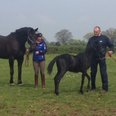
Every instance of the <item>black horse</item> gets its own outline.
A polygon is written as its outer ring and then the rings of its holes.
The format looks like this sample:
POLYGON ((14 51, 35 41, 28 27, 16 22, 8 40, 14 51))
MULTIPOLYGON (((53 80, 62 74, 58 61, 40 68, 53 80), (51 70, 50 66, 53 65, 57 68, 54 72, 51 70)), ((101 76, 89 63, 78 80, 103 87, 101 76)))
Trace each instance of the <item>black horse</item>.
POLYGON ((9 59, 10 73, 10 84, 13 84, 14 83, 13 79, 14 69, 14 60, 16 59, 18 63, 18 84, 22 84, 21 73, 22 75, 22 64, 24 59, 25 49, 26 51, 25 44, 27 42, 28 42, 30 46, 34 44, 35 43, 35 39, 36 33, 35 33, 38 29, 39 28, 35 29, 34 29, 30 27, 25 27, 23 28, 17 29, 16 31, 11 33, 7 36, 4 36, 0 35, 0 58, 7 59, 9 59))
POLYGON ((49 64, 47 69, 49 74, 51 74, 53 67, 54 63, 56 62, 57 69, 57 73, 54 78, 55 90, 55 94, 58 95, 59 93, 59 85, 60 81, 64 75, 67 71, 74 72, 82 72, 82 79, 81 84, 80 91, 83 95, 83 87, 85 76, 87 77, 88 81, 87 89, 91 88, 90 87, 90 78, 88 74, 87 75, 87 70, 90 66, 91 65, 91 61, 93 54, 92 48, 91 50, 89 46, 88 45, 85 51, 86 52, 80 53, 77 55, 76 56, 67 54, 63 54, 55 57, 49 64))

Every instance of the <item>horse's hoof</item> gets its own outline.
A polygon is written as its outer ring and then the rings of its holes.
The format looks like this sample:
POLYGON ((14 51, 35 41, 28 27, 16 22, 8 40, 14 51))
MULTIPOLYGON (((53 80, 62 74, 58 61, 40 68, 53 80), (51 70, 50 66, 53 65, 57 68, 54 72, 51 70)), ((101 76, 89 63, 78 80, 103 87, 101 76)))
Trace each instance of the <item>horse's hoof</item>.
POLYGON ((54 93, 58 96, 60 94, 57 92, 54 93))
POLYGON ((10 86, 14 86, 16 84, 14 83, 10 83, 10 86))
POLYGON ((90 87, 87 87, 87 90, 90 90, 90 87))
POLYGON ((18 81, 17 82, 18 85, 22 85, 22 81, 20 80, 18 81))
POLYGON ((83 96, 84 92, 81 90, 80 91, 80 92, 83 96))
POLYGON ((87 89, 86 92, 89 92, 90 90, 91 89, 87 89))
POLYGON ((22 83, 18 83, 18 85, 22 86, 24 84, 22 83))

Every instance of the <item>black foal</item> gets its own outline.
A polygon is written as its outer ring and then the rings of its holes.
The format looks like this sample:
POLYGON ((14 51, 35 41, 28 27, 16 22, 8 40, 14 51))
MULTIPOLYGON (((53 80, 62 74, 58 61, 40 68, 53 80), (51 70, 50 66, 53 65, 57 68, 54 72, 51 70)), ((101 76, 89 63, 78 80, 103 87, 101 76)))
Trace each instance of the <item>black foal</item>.
POLYGON ((87 70, 90 66, 91 64, 91 60, 93 53, 92 49, 88 48, 90 47, 88 45, 85 51, 86 52, 80 53, 78 55, 74 56, 75 55, 64 54, 57 56, 49 63, 48 68, 48 70, 47 68, 49 74, 51 74, 55 61, 56 63, 57 69, 57 73, 54 78, 55 90, 55 94, 58 95, 59 93, 59 85, 60 81, 64 75, 67 71, 74 72, 78 72, 76 73, 80 72, 82 73, 82 77, 80 89, 80 91, 83 95, 83 87, 85 76, 87 77, 88 81, 87 89, 91 88, 90 87, 90 78, 88 74, 87 75, 87 70))

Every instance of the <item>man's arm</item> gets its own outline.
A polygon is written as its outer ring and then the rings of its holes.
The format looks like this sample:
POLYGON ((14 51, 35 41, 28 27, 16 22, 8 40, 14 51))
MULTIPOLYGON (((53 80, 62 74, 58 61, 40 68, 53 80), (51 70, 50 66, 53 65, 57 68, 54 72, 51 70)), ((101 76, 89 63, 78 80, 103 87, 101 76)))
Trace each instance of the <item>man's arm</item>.
POLYGON ((108 55, 111 57, 113 53, 114 49, 114 46, 112 41, 108 38, 107 39, 107 45, 109 48, 108 55))

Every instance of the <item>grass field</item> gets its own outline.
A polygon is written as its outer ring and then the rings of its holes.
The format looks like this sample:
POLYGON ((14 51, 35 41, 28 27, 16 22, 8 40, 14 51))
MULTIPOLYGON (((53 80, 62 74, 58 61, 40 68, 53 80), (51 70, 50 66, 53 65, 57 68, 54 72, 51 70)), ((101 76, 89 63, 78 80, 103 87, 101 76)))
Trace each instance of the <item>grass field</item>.
MULTIPOLYGON (((21 86, 17 85, 11 86, 9 84, 9 68, 8 61, 6 60, 0 59, 0 112, 0 116, 116 116, 116 66, 116 62, 111 59, 108 58, 107 60, 109 80, 109 92, 107 93, 102 93, 101 88, 101 80, 99 72, 98 71, 97 78, 97 90, 94 92, 86 92, 87 79, 85 80, 84 89, 85 92, 83 96, 78 92, 80 87, 81 75, 80 73, 76 74, 77 73, 71 73, 67 72, 63 79, 61 80, 60 87, 60 95, 58 96, 57 97, 54 93, 54 87, 53 78, 57 69, 54 66, 54 70, 51 76, 48 75, 46 70, 46 89, 43 90, 41 87, 41 83, 39 81, 39 88, 37 89, 34 88, 34 80, 33 75, 34 75, 32 63, 32 61, 30 58, 30 65, 29 67, 25 67, 23 63, 23 73, 22 75, 24 84, 21 86)), ((46 66, 47 66, 49 62, 56 55, 46 55, 46 66)), ((15 61, 15 71, 14 78, 16 84, 17 82, 17 64, 15 61)), ((87 72, 90 73, 90 71, 87 72)))

